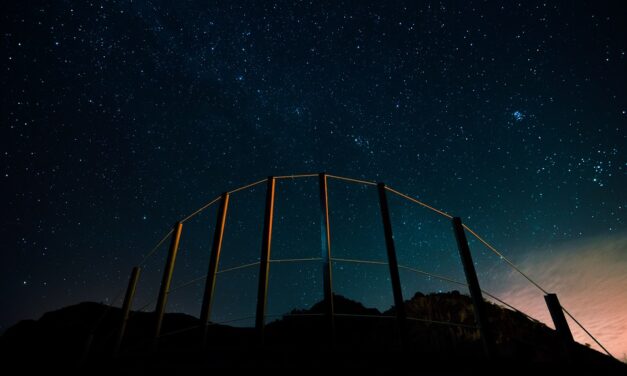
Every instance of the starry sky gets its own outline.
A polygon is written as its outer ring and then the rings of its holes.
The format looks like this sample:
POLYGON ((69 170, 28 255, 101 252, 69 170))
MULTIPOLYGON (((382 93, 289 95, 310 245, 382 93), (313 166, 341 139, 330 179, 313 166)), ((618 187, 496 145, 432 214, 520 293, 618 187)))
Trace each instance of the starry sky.
MULTIPOLYGON (((0 329, 55 308, 85 300, 115 302, 131 271, 174 223, 224 191, 273 175, 326 171, 333 174, 379 181, 460 217, 513 260, 522 262, 530 276, 547 259, 559 266, 559 256, 577 260, 584 253, 597 272, 587 277, 592 286, 611 264, 618 280, 627 272, 626 250, 627 123, 627 19, 624 4, 456 1, 358 2, 345 1, 175 2, 174 1, 3 2, 1 14, 1 201, 0 329), (596 244, 613 244, 614 253, 594 252, 596 244), (565 253, 564 244, 588 244, 565 253)), ((336 180, 329 180, 333 256, 386 261, 376 190, 336 180)), ((449 222, 405 201, 389 197, 400 263, 463 280, 449 222)), ((278 182, 273 258, 317 258, 321 252, 317 179, 298 179, 278 182)), ((220 269, 256 261, 259 257, 265 188, 263 184, 232 196, 220 269)), ((322 297, 320 265, 314 262, 272 264, 268 308, 269 316, 309 306, 322 297)), ((333 263, 337 292, 385 310, 392 302, 386 266, 333 263)), ((185 225, 173 287, 204 274, 217 210, 212 206, 185 225)), ((219 275, 215 319, 227 320, 254 314, 257 268, 219 275)), ((516 286, 486 250, 471 240, 483 286, 516 286)), ((167 242, 146 264, 135 309, 154 297, 167 242)), ((203 281, 172 294, 168 309, 197 314, 203 281)), ((453 289, 401 274, 405 294, 453 289)), ((563 273, 577 273, 591 265, 577 263, 563 273)), ((606 291, 620 282, 611 280, 595 291, 606 291)), ((550 282, 551 272, 538 272, 538 276, 550 282)), ((587 301, 579 295, 572 303, 587 301)))

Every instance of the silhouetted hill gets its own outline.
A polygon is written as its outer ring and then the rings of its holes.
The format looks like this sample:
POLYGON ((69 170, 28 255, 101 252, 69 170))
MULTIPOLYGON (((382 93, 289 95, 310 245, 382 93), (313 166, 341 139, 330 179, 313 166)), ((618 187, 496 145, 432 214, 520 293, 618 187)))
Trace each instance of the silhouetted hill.
MULTIPOLYGON (((340 295, 334 295, 334 309, 335 313, 341 313, 365 315, 381 315, 380 311, 374 308, 366 308, 363 304, 344 297, 340 295)), ((313 305, 310 309, 298 310, 293 310, 291 314, 324 314, 324 302, 322 301, 313 305)))
POLYGON ((198 319, 189 315, 174 313, 166 314, 158 348, 152 348, 151 336, 154 326, 154 314, 138 312, 131 315, 120 359, 112 359, 112 350, 121 318, 121 309, 95 303, 83 303, 47 313, 41 319, 23 321, 8 329, 0 339, 0 351, 8 365, 19 365, 23 371, 44 366, 48 370, 76 370, 93 373, 144 373, 158 371, 193 371, 223 367, 244 368, 293 367, 305 369, 320 367, 400 368, 411 367, 435 371, 517 365, 517 369, 594 369, 595 374, 627 374, 627 366, 611 358, 579 344, 564 345, 553 330, 519 313, 487 303, 488 319, 496 339, 498 357, 489 361, 485 359, 479 335, 474 328, 474 316, 470 298, 455 292, 425 295, 418 292, 405 303, 408 317, 406 342, 402 350, 399 344, 399 333, 393 309, 382 312, 341 296, 334 296, 335 322, 335 338, 332 344, 328 322, 323 315, 324 305, 320 302, 305 310, 296 310, 266 325, 264 345, 260 346, 257 333, 251 328, 240 328, 222 325, 209 326, 208 347, 201 350, 201 332, 198 319))

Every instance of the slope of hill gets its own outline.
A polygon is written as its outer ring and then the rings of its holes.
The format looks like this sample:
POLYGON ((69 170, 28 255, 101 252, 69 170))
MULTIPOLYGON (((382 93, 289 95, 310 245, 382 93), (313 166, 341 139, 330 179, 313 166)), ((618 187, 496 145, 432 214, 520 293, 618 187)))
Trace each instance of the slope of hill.
POLYGON ((64 370, 73 369, 98 373, 197 370, 226 367, 247 368, 291 367, 305 369, 323 367, 396 368, 416 367, 436 372, 448 370, 510 367, 515 364, 517 369, 594 369, 596 374, 627 374, 627 365, 579 344, 564 345, 553 330, 519 313, 487 303, 488 318, 496 343, 497 356, 489 360, 485 358, 478 331, 473 328, 474 318, 470 298, 455 292, 424 295, 419 293, 405 303, 408 317, 404 347, 399 344, 399 333, 393 310, 381 312, 340 296, 334 296, 335 317, 335 337, 332 342, 327 319, 322 315, 324 306, 321 302, 306 310, 296 310, 266 325, 263 346, 253 329, 218 325, 209 326, 207 348, 201 349, 201 330, 198 319, 187 315, 172 313, 166 314, 158 348, 153 348, 150 335, 154 326, 154 316, 150 313, 132 313, 120 358, 112 359, 112 351, 121 317, 120 309, 94 303, 83 303, 47 313, 39 320, 24 321, 7 330, 0 340, 0 350, 8 364, 18 365, 23 369, 44 367, 48 370, 64 370))

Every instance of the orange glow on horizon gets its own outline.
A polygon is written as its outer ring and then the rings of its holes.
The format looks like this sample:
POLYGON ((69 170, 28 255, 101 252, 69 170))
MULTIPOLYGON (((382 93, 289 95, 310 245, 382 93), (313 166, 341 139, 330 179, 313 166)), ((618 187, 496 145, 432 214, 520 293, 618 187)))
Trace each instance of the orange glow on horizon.
MULTIPOLYGON (((517 262, 519 267, 548 291, 557 293, 563 307, 571 313, 617 359, 627 362, 627 234, 609 238, 601 237, 593 239, 565 243, 542 254, 534 253, 535 256, 517 262)), ((541 292, 512 271, 500 285, 493 284, 492 290, 500 298, 531 316, 553 327, 552 322, 541 292)), ((571 330, 577 342, 590 344, 592 348, 602 351, 573 321, 568 318, 571 330)), ((492 287, 486 286, 486 290, 490 291, 492 287)))

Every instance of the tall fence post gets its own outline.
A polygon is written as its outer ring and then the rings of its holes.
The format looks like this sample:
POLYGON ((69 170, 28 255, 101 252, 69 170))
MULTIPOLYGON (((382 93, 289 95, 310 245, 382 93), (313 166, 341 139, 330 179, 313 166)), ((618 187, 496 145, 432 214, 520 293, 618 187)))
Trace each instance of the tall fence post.
POLYGON ((204 293, 203 301, 201 311, 201 322, 204 327, 203 332, 202 344, 205 348, 206 343, 214 294, 216 275, 218 267, 222 244, 230 195, 226 192, 221 195, 220 205, 218 211, 209 263, 208 271, 204 293))
POLYGON ((321 253, 323 265, 323 281, 324 297, 325 313, 329 327, 329 331, 331 346, 335 341, 335 334, 334 313, 332 279, 332 266, 330 261, 331 257, 330 228, 329 221, 328 198, 328 192, 327 177, 326 173, 319 173, 320 202, 321 216, 321 253))
POLYGON ((490 359, 495 357, 494 343, 487 320, 485 308, 485 304, 470 251, 462 222, 459 217, 453 217, 452 223, 457 244, 473 305, 476 323, 479 329, 486 357, 490 359))
POLYGON ((153 341, 153 346, 155 349, 158 344, 160 334, 170 286, 177 254, 183 225, 181 222, 177 222, 174 227, 167 259, 163 275, 155 311, 156 319, 153 341))
POLYGON ((263 343, 264 339, 265 311, 267 299, 267 294, 269 271, 269 263, 270 259, 272 231, 275 191, 275 177, 269 176, 267 180, 267 186, 265 210, 261 252, 257 304, 255 322, 255 326, 258 337, 260 343, 263 343))
POLYGON ((399 332, 399 337, 401 348, 406 345, 407 339, 406 313, 403 299, 399 272, 391 221, 389 207, 384 183, 377 183, 381 215, 383 224, 389 268, 394 300, 395 310, 399 332))
POLYGON ((123 304, 122 309, 122 318, 120 328, 116 340, 113 353, 114 358, 118 357, 120 353, 122 341, 125 334, 132 302, 135 294, 136 288, 140 274, 141 269, 136 265, 132 270, 130 277, 123 304))
POLYGON ((562 307, 560 303, 556 294, 550 293, 544 296, 544 297, 556 330, 558 334, 562 339, 565 343, 570 343, 574 342, 574 340, 568 324, 563 312, 562 307))

